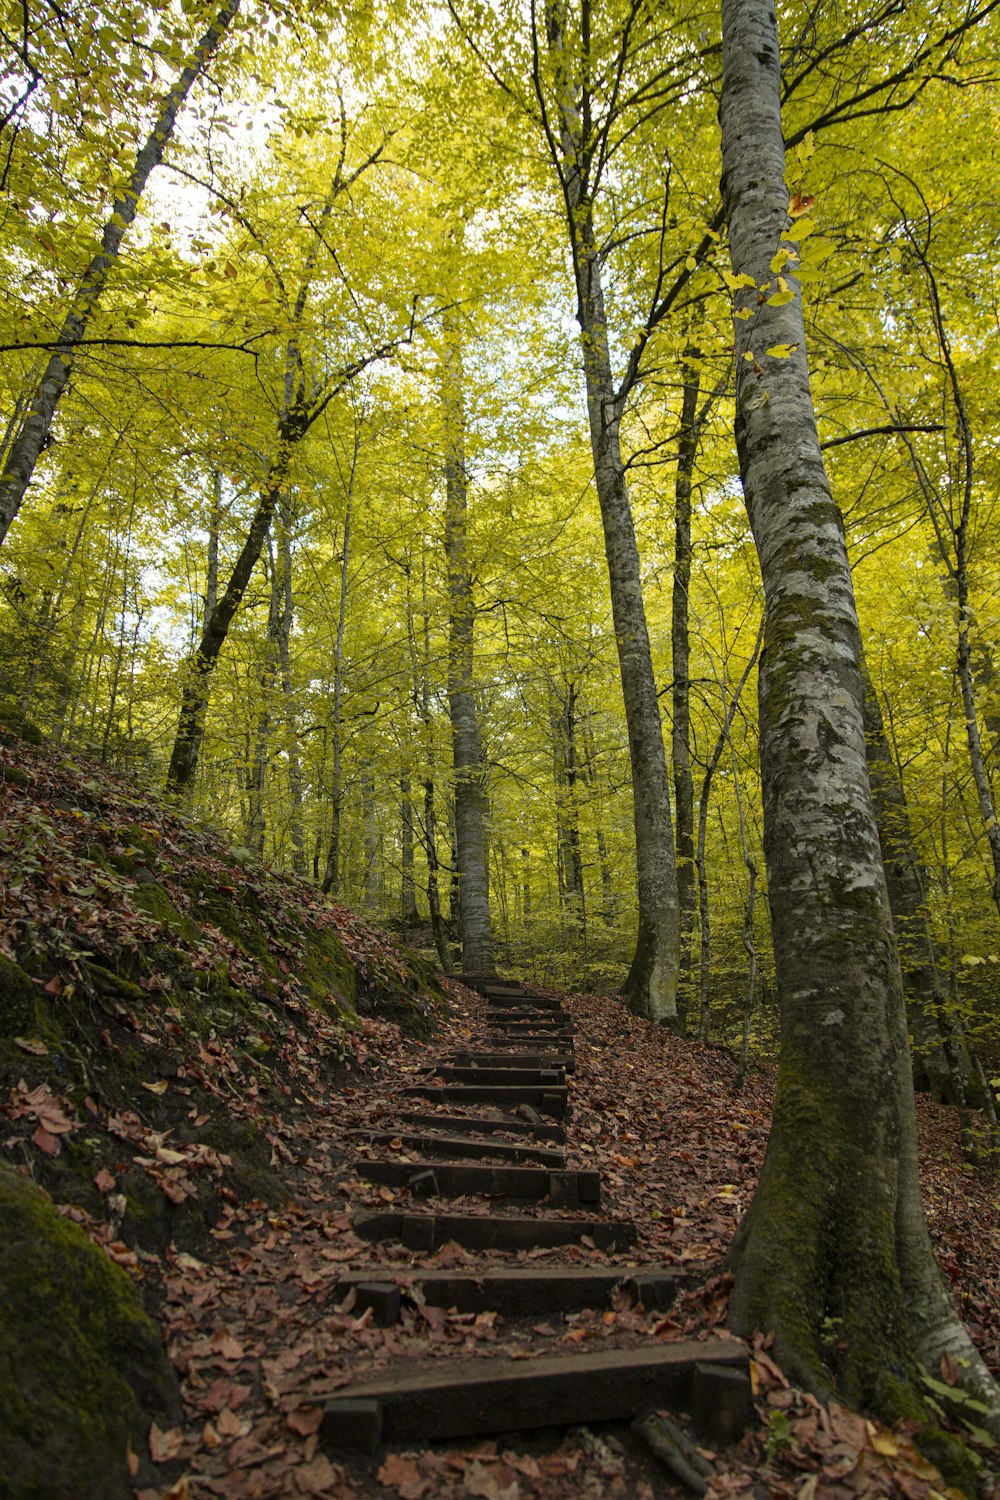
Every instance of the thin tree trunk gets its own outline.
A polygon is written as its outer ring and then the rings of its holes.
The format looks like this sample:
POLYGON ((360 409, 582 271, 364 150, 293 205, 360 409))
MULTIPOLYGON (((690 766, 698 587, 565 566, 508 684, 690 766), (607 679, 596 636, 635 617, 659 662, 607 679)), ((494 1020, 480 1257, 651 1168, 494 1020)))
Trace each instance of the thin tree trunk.
POLYGON ((475 609, 468 545, 468 483, 465 465, 462 356, 459 334, 452 322, 447 328, 442 382, 445 440, 445 481, 446 493, 445 544, 448 572, 449 620, 449 704, 452 728, 456 862, 459 890, 459 924, 463 971, 470 973, 494 972, 493 939, 490 916, 486 830, 487 800, 474 689, 474 633, 475 609))
POLYGON ((965 1089, 954 1053, 948 1058, 949 1044, 954 1048, 954 1029, 947 1020, 948 982, 940 966, 927 910, 926 875, 914 842, 903 787, 890 745, 881 708, 865 662, 862 658, 863 709, 867 760, 887 887, 899 953, 915 1055, 915 1080, 926 1078, 936 1098, 956 1105, 967 1114, 965 1089))
POLYGON ((362 814, 364 837, 364 862, 363 899, 365 908, 370 912, 378 911, 380 903, 381 887, 380 848, 379 829, 373 775, 371 769, 366 767, 361 776, 362 814))
POLYGON ((24 421, 7 454, 0 484, 0 539, 2 543, 19 508, 52 425, 57 405, 68 383, 75 354, 98 307, 110 271, 118 255, 124 235, 134 219, 150 174, 161 162, 179 112, 193 84, 205 70, 239 8, 240 0, 226 0, 195 49, 194 59, 183 71, 165 96, 157 120, 136 157, 126 189, 114 203, 113 210, 103 229, 101 248, 87 266, 59 332, 57 349, 50 357, 24 421))
POLYGON ((179 718, 167 779, 167 790, 174 795, 184 795, 193 784, 203 738, 211 678, 231 624, 238 610, 270 529, 273 517, 284 492, 293 445, 305 430, 301 409, 283 414, 277 455, 269 470, 245 541, 226 587, 205 623, 197 649, 186 665, 179 718))
POLYGON ((401 912, 404 923, 415 924, 419 919, 416 897, 414 866, 414 823, 410 773, 404 769, 400 777, 401 817, 401 912))
POLYGON ((638 933, 633 959, 624 987, 631 1010, 643 1017, 671 1025, 677 1025, 678 897, 668 770, 642 590, 640 563, 620 444, 622 400, 616 395, 592 199, 584 168, 585 154, 594 147, 588 140, 573 90, 561 7, 551 4, 545 13, 548 44, 559 78, 559 124, 552 141, 563 186, 574 271, 596 489, 601 513, 631 761, 638 893, 638 933))
POLYGON ((676 822, 678 916, 679 928, 678 1013, 682 1028, 686 1024, 692 984, 692 943, 695 903, 693 778, 691 768, 689 598, 691 568, 691 519, 693 474, 700 436, 696 421, 700 379, 699 351, 688 349, 683 369, 683 392, 675 492, 675 537, 671 635, 673 680, 672 689, 672 728, 671 741, 676 822))
POLYGON ((277 623, 277 643, 285 721, 285 747, 290 803, 290 834, 292 846, 292 866, 295 874, 304 878, 306 873, 305 840, 302 815, 303 793, 296 712, 296 699, 291 660, 291 637, 294 619, 294 601, 292 563, 292 534, 293 518, 290 506, 285 505, 279 517, 279 541, 277 562, 280 569, 280 605, 277 623))
POLYGON ((248 804, 246 844, 260 859, 264 854, 266 827, 265 794, 273 717, 273 698, 278 660, 278 638, 281 609, 281 594, 273 548, 268 537, 267 547, 270 588, 264 662, 259 674, 258 685, 260 704, 247 774, 247 792, 248 804))
POLYGON ((774 1332, 774 1355, 792 1378, 822 1393, 835 1388, 889 1420, 923 1410, 919 1369, 937 1370, 945 1352, 959 1363, 961 1382, 990 1406, 984 1425, 1000 1426, 1000 1394, 955 1312, 931 1249, 920 1196, 913 1093, 902 985, 865 758, 859 635, 842 519, 829 491, 816 432, 805 351, 802 305, 790 263, 782 267, 792 298, 760 303, 759 287, 778 289, 771 263, 795 247, 789 229, 780 108, 780 58, 773 0, 723 0, 722 183, 734 274, 749 278, 736 303, 752 317, 734 319, 737 380, 736 436, 747 508, 761 565, 766 601, 765 646, 760 671, 760 721, 765 855, 783 1033, 773 1123, 756 1195, 730 1249, 735 1278, 729 1313, 734 1328, 774 1332), (839 1318, 835 1343, 823 1330, 839 1318))
POLYGON ((764 625, 762 619, 751 656, 728 703, 723 699, 723 723, 705 768, 699 799, 698 829, 695 862, 697 875, 700 931, 699 1038, 703 1043, 709 1040, 710 1014, 711 924, 706 860, 707 822, 712 782, 724 749, 730 738, 731 726, 744 689, 760 655, 764 625))
POLYGON ((341 866, 341 838, 344 792, 343 783, 343 672, 348 594, 350 578, 350 560, 354 497, 362 432, 361 420, 356 413, 351 458, 346 482, 343 542, 340 571, 340 589, 334 653, 333 711, 330 737, 333 760, 331 796, 331 830, 322 888, 323 892, 338 897, 340 890, 341 866))

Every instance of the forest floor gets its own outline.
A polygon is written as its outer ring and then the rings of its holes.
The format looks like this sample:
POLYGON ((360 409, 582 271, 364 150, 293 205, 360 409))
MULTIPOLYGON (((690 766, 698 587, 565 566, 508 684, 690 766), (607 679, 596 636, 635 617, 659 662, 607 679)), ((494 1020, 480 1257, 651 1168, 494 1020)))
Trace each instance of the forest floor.
MULTIPOLYGON (((356 1169, 366 1155, 405 1157, 402 1139, 374 1148, 365 1134, 396 1129, 406 1086, 451 1051, 485 1040, 485 1002, 450 980, 447 1006, 426 970, 387 936, 301 882, 280 878, 115 774, 0 734, 0 1109, 5 1167, 33 1180, 133 1277, 158 1319, 185 1396, 185 1424, 149 1432, 150 1451, 170 1487, 138 1490, 141 1500, 270 1500, 472 1496, 490 1500, 662 1500, 682 1493, 623 1426, 590 1426, 418 1449, 391 1447, 374 1459, 348 1459, 320 1447, 318 1399, 388 1365, 544 1355, 712 1337, 724 1324, 729 1283, 717 1270, 758 1176, 769 1129, 772 1072, 760 1065, 737 1093, 735 1062, 725 1050, 689 1042, 628 1015, 619 999, 559 995, 577 1028, 566 1145, 569 1166, 600 1170, 604 1217, 635 1221, 639 1241, 629 1255, 608 1256, 584 1241, 561 1250, 479 1255, 447 1242, 429 1262, 470 1272, 497 1263, 587 1266, 644 1262, 678 1269, 687 1287, 669 1313, 645 1313, 623 1297, 604 1309, 523 1321, 437 1309, 407 1295, 399 1324, 381 1329, 337 1292, 338 1276, 364 1266, 406 1287, 417 1263, 402 1245, 364 1243, 354 1232, 356 1212, 409 1207, 409 1191, 370 1184, 356 1169), (336 998, 348 984, 362 1016, 336 998)), ((751 1352, 759 1421, 736 1447, 712 1455, 711 1499, 843 1500, 856 1495, 928 1500, 950 1492, 901 1428, 891 1431, 790 1388, 759 1340, 751 1352)), ((989 1366, 1000 1376, 1000 1181, 962 1162, 955 1111, 918 1101, 924 1195, 932 1237, 962 1313, 989 1366)), ((449 1201, 459 1213, 505 1212, 487 1198, 449 1201)), ((996 1457, 983 1450, 983 1495, 992 1493, 996 1457)), ((956 1371, 932 1375, 943 1408, 956 1371)))
MULTIPOLYGON (((690 1271, 691 1289, 666 1316, 626 1307, 507 1324, 492 1314, 460 1314, 405 1301, 401 1324, 382 1330, 330 1292, 340 1271, 379 1264, 379 1278, 406 1283, 413 1256, 401 1246, 363 1244, 351 1230, 356 1209, 406 1207, 410 1192, 367 1183, 351 1164, 375 1149, 358 1143, 367 1129, 393 1127, 402 1089, 446 1049, 481 1040, 484 1002, 460 985, 452 985, 453 1011, 431 1044, 413 1043, 388 1022, 367 1021, 357 1056, 364 1073, 332 1094, 302 1090, 300 1108, 273 1136, 293 1198, 280 1214, 252 1204, 234 1206, 210 1256, 166 1254, 163 1312, 170 1354, 184 1383, 188 1425, 153 1436, 154 1458, 177 1460, 185 1471, 173 1495, 241 1497, 480 1496, 487 1500, 548 1500, 572 1496, 649 1500, 688 1493, 658 1471, 625 1427, 580 1427, 564 1433, 391 1450, 372 1460, 344 1460, 319 1448, 317 1398, 391 1363, 515 1354, 519 1359, 586 1348, 707 1336, 724 1322, 728 1282, 714 1272, 753 1189, 768 1135, 770 1074, 761 1068, 736 1095, 734 1062, 725 1052, 678 1039, 627 1015, 617 1000, 561 995, 578 1026, 568 1145, 571 1164, 601 1169, 605 1215, 635 1220, 640 1236, 635 1251, 617 1258, 583 1245, 560 1250, 478 1255, 447 1243, 428 1263, 473 1272, 487 1264, 656 1262, 690 1271)), ((860 1495, 925 1500, 954 1493, 918 1454, 906 1429, 887 1430, 839 1406, 828 1409, 788 1385, 759 1340, 752 1355, 760 1423, 736 1448, 713 1455, 709 1495, 833 1500, 860 1495)), ((962 1164, 953 1111, 920 1101, 920 1130, 927 1211, 939 1255, 975 1339, 994 1370, 1000 1372, 998 1183, 962 1164)), ((449 1212, 490 1212, 488 1199, 451 1201, 449 1212)))

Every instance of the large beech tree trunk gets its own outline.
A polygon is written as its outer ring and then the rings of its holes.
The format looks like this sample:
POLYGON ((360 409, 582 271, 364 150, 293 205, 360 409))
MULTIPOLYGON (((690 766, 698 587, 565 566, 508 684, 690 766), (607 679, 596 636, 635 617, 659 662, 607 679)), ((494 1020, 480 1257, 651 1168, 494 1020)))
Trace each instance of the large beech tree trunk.
POLYGON ((161 163, 179 112, 193 84, 205 70, 239 8, 240 0, 227 0, 197 45, 193 57, 164 97, 159 114, 145 142, 138 152, 126 188, 115 202, 102 234, 101 248, 86 267, 58 334, 57 347, 48 361, 22 423, 6 455, 0 480, 0 543, 4 540, 29 484, 39 456, 47 440, 59 401, 69 382, 74 355, 85 336, 126 233, 134 218, 151 172, 161 163))
POLYGON ((922 1412, 918 1366, 937 1372, 944 1351, 961 1362, 961 1380, 988 1402, 1000 1426, 1000 1395, 958 1318, 933 1256, 920 1199, 912 1083, 902 987, 865 757, 859 635, 841 516, 830 492, 817 439, 806 358, 801 299, 788 266, 782 271, 794 296, 776 306, 758 302, 759 287, 778 289, 771 265, 789 225, 780 111, 780 67, 774 0, 723 0, 722 183, 734 272, 753 281, 736 299, 752 316, 734 319, 737 380, 736 434, 747 507, 766 589, 765 643, 760 672, 760 722, 765 851, 781 1018, 781 1051, 772 1130, 757 1192, 730 1250, 735 1279, 729 1314, 735 1329, 774 1331, 776 1356, 788 1373, 820 1393, 834 1388, 890 1419, 922 1412), (788 358, 767 353, 785 345, 788 358))
POLYGON ((489 901, 486 824, 487 803, 474 688, 474 632, 475 610, 468 544, 468 485, 465 463, 462 359, 458 332, 447 326, 442 386, 444 415, 446 508, 445 531, 449 604, 449 671, 448 692, 452 731, 454 784, 455 865, 458 882, 458 911, 463 971, 470 973, 493 973, 494 957, 489 901))
POLYGON ((550 142, 563 187, 574 272, 596 490, 601 511, 611 599, 630 750, 637 871, 638 933, 633 959, 624 988, 631 1010, 645 1018, 670 1024, 677 1023, 678 899, 667 763, 643 597, 640 562, 620 443, 623 399, 616 395, 590 177, 596 141, 583 116, 564 30, 564 5, 550 2, 546 10, 546 34, 558 81, 558 131, 553 129, 550 142))

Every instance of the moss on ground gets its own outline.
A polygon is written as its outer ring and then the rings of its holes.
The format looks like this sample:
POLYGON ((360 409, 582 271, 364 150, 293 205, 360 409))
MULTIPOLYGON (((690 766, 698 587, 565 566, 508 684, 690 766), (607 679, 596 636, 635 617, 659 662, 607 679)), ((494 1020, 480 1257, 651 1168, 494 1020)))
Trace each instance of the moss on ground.
POLYGON ((168 1427, 181 1416, 180 1396, 155 1323, 144 1313, 130 1279, 77 1226, 60 1216, 36 1186, 0 1165, 0 1361, 0 1492, 6 1500, 129 1500, 134 1495, 126 1461, 127 1443, 145 1463, 147 1434, 151 1420, 168 1427))

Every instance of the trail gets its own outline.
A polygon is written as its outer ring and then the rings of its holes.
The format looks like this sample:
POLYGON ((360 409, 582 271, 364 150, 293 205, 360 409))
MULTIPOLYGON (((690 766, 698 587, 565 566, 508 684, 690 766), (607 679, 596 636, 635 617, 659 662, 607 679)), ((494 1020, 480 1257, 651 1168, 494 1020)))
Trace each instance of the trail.
POLYGON ((154 1439, 154 1457, 178 1461, 177 1494, 235 1497, 481 1496, 488 1500, 544 1500, 571 1495, 651 1500, 695 1492, 652 1455, 628 1422, 655 1407, 671 1411, 684 1454, 700 1466, 688 1478, 706 1494, 834 1497, 879 1493, 930 1498, 941 1481, 902 1435, 888 1434, 840 1407, 829 1413, 788 1387, 760 1344, 750 1352, 723 1333, 727 1280, 712 1273, 754 1182, 766 1138, 768 1099, 763 1080, 734 1100, 728 1060, 622 1016, 618 1003, 544 993, 487 998, 455 984, 453 1012, 431 1046, 400 1042, 394 1026, 366 1022, 363 1077, 312 1105, 286 1166, 293 1206, 280 1215, 249 1203, 216 1232, 220 1264, 173 1256, 165 1306, 172 1358, 184 1379, 190 1422, 154 1439), (747 1352, 757 1392, 757 1414, 748 1413, 747 1352), (737 1446, 728 1446, 748 1414, 752 1425, 737 1446), (802 1492, 803 1471, 823 1485, 802 1492))

